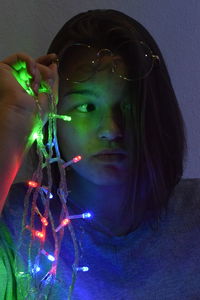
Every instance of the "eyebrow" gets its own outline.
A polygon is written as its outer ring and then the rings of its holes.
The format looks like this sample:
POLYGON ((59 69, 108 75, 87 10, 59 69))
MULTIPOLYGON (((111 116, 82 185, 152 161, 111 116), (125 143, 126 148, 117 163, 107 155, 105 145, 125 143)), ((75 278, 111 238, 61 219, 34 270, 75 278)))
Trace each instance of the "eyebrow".
POLYGON ((83 89, 79 90, 71 90, 66 93, 65 93, 64 97, 67 96, 74 94, 83 95, 98 97, 98 95, 95 91, 88 89, 83 89))

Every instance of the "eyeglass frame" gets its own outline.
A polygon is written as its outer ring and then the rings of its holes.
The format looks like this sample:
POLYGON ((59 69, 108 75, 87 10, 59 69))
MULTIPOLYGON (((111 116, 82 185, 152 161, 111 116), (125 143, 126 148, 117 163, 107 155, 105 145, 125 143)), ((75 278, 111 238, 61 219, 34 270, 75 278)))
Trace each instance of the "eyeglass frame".
MULTIPOLYGON (((151 49, 145 42, 141 41, 135 41, 133 42, 138 42, 148 48, 152 59, 152 65, 148 72, 142 77, 135 79, 130 79, 121 75, 115 71, 115 70, 113 67, 114 63, 112 61, 112 72, 114 73, 120 78, 124 80, 132 82, 146 78, 151 72, 153 68, 156 61, 160 64, 160 58, 157 54, 153 54, 153 52, 151 49)), ((58 56, 58 61, 57 59, 58 64, 58 68, 63 55, 67 49, 73 46, 87 46, 85 47, 96 49, 94 46, 88 44, 80 43, 75 43, 68 45, 62 49, 60 54, 58 56)), ((115 55, 113 51, 107 48, 100 48, 102 49, 97 50, 96 55, 98 58, 99 53, 104 50, 111 54, 109 55, 113 57, 115 56, 115 55)), ((92 72, 91 76, 86 79, 79 81, 72 81, 75 83, 79 83, 84 82, 88 80, 98 72, 98 70, 94 70, 94 72, 92 72)), ((69 77, 65 79, 68 81, 70 81, 69 77)), ((103 57, 106 56, 105 54, 103 57)))

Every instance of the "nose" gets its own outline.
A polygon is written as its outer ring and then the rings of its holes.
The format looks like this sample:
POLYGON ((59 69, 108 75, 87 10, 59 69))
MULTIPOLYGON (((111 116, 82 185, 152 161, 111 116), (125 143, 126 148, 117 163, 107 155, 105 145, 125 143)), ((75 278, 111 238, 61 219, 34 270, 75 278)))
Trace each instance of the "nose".
POLYGON ((123 137, 122 130, 119 125, 114 118, 114 116, 109 115, 105 115, 100 122, 98 130, 98 135, 99 139, 111 141, 113 140, 120 139, 123 137))

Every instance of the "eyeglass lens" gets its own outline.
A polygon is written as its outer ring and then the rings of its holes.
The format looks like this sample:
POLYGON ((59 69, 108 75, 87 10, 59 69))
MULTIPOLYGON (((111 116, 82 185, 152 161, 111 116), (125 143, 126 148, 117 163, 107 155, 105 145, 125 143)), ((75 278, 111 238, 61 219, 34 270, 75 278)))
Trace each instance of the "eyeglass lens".
POLYGON ((88 45, 80 44, 75 44, 67 48, 64 53, 64 57, 60 62, 63 66, 66 73, 66 79, 75 82, 80 82, 88 80, 92 76, 101 69, 102 63, 111 63, 113 72, 114 72, 120 77, 124 79, 132 81, 140 79, 145 77, 151 72, 153 65, 153 58, 152 53, 149 47, 142 42, 130 42, 130 41, 120 45, 114 52, 108 49, 104 49, 98 50, 88 45))

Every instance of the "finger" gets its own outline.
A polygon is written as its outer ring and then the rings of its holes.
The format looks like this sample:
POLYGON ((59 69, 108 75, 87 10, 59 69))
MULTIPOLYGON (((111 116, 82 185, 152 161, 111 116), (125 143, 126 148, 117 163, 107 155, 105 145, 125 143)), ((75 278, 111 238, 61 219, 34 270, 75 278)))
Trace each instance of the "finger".
POLYGON ((38 94, 38 88, 40 87, 41 81, 44 81, 48 83, 49 84, 53 84, 54 80, 54 75, 51 69, 48 67, 42 64, 38 63, 36 63, 36 70, 35 75, 32 82, 32 87, 35 93, 38 94), (50 81, 50 78, 52 82, 48 82, 50 81))
POLYGON ((36 59, 36 62, 44 65, 49 66, 51 64, 52 64, 53 61, 56 61, 57 57, 58 56, 54 53, 50 54, 48 54, 40 57, 36 59))
POLYGON ((53 74, 52 70, 48 67, 40 64, 37 64, 37 69, 39 70, 41 78, 41 80, 46 81, 46 82, 50 79, 54 77, 53 74))
MULTIPOLYGON (((41 79, 48 82, 49 81, 50 81, 50 85, 54 85, 53 84, 56 79, 58 79, 58 75, 57 66, 56 64, 52 63, 48 66, 46 66, 42 64, 36 63, 36 69, 39 70, 41 77, 41 79)), ((36 79, 37 81, 37 77, 36 75, 36 79)))
POLYGON ((56 95, 57 95, 58 83, 58 75, 57 68, 56 64, 52 64, 48 67, 44 65, 37 63, 36 66, 36 70, 37 70, 36 74, 35 79, 32 86, 36 95, 41 94, 41 90, 45 90, 43 89, 42 89, 41 85, 45 87, 45 82, 47 85, 47 93, 49 93, 49 87, 50 85, 50 90, 52 89, 53 94, 56 95))

